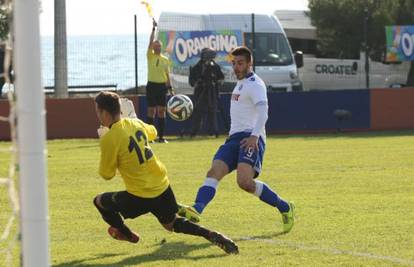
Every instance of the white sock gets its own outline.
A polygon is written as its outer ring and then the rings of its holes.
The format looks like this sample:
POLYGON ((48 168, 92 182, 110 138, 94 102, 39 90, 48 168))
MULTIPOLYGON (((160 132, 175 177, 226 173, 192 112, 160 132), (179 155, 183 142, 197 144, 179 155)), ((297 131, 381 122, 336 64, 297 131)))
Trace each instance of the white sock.
POLYGON ((264 182, 263 184, 263 182, 259 180, 255 180, 255 184, 256 186, 254 194, 255 195, 258 197, 260 197, 262 193, 263 189, 264 182))
POLYGON ((208 186, 213 188, 216 189, 218 185, 219 181, 217 179, 210 177, 206 177, 205 181, 204 182, 203 186, 208 186))

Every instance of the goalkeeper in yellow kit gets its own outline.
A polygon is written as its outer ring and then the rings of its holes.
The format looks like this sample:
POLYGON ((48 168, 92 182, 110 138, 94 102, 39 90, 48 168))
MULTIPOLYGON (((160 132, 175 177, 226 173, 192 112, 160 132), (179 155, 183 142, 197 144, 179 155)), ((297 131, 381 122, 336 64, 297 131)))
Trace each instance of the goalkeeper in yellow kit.
POLYGON ((156 138, 157 132, 154 126, 145 123, 138 119, 121 118, 120 103, 119 97, 116 93, 108 92, 100 92, 95 99, 96 114, 102 125, 110 129, 100 137, 100 144, 101 154, 99 170, 99 174, 106 180, 112 179, 118 170, 126 186, 126 191, 101 193, 92 200, 105 222, 109 223, 108 233, 115 239, 136 243, 140 240, 138 234, 130 230, 124 223, 123 219, 134 218, 150 212, 155 216, 164 228, 170 231, 204 237, 221 248, 228 254, 238 254, 238 247, 232 240, 217 232, 208 229, 177 216, 177 203, 173 192, 169 184, 166 167, 157 159, 148 143, 156 138))

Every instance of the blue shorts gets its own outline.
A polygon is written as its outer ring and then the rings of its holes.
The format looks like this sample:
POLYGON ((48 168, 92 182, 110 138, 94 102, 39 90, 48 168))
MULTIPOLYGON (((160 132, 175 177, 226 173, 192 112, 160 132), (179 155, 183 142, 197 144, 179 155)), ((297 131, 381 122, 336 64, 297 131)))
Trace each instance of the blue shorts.
POLYGON ((255 171, 255 175, 254 178, 258 177, 261 171, 263 159, 265 148, 265 144, 262 138, 263 137, 259 137, 258 144, 258 151, 256 151, 252 148, 250 148, 245 152, 245 148, 241 148, 240 145, 241 140, 250 136, 252 134, 249 132, 240 132, 232 135, 227 138, 225 143, 219 148, 214 157, 214 160, 220 160, 226 163, 229 169, 229 173, 237 168, 238 163, 246 163, 252 166, 255 171))

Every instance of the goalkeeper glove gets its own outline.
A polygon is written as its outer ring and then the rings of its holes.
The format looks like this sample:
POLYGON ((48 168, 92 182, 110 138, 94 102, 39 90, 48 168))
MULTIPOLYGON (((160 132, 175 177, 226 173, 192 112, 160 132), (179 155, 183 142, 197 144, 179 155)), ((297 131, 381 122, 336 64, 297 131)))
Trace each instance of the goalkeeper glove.
POLYGON ((106 134, 109 130, 109 128, 101 125, 97 130, 97 131, 99 138, 100 138, 106 134))

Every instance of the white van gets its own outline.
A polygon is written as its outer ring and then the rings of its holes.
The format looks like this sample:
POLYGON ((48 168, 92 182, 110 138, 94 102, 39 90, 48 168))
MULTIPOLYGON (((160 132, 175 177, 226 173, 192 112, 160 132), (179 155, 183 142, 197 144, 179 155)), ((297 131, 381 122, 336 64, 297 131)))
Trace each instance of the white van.
POLYGON ((171 78, 173 86, 179 90, 191 88, 188 82, 189 67, 195 64, 199 60, 201 50, 205 47, 212 47, 217 53, 216 62, 220 65, 225 76, 225 83, 230 91, 236 80, 232 70, 228 54, 235 46, 246 45, 251 48, 253 47, 252 34, 252 21, 254 21, 254 55, 255 71, 264 81, 270 91, 288 91, 301 90, 301 83, 299 79, 296 60, 300 68, 302 58, 300 54, 294 56, 284 32, 277 18, 273 15, 253 14, 194 14, 165 12, 160 15, 158 23, 158 38, 164 43, 165 51, 173 62, 171 78))
MULTIPOLYGON (((365 54, 361 53, 359 59, 343 59, 317 58, 311 55, 304 54, 304 68, 301 69, 299 75, 302 79, 305 90, 326 90, 357 89, 366 88, 365 54)), ((409 62, 393 63, 387 64, 369 59, 369 88, 384 88, 401 87, 405 85, 407 78, 409 67, 409 62)))
MULTIPOLYGON (((291 46, 297 50, 303 51, 303 63, 304 67, 300 69, 299 76, 303 84, 304 90, 330 90, 357 89, 366 88, 365 55, 362 51, 358 59, 321 58, 314 56, 317 51, 316 42, 316 28, 312 26, 309 18, 304 11, 280 10, 274 12, 279 19, 286 33, 291 46)), ((407 80, 410 62, 388 63, 380 62, 369 59, 369 88, 380 88, 399 87, 404 86, 407 80)))

